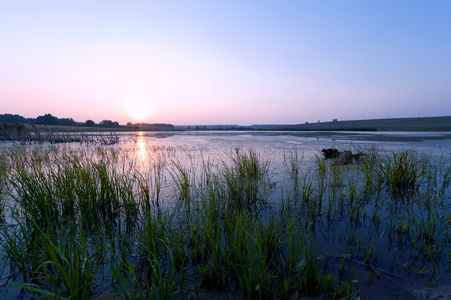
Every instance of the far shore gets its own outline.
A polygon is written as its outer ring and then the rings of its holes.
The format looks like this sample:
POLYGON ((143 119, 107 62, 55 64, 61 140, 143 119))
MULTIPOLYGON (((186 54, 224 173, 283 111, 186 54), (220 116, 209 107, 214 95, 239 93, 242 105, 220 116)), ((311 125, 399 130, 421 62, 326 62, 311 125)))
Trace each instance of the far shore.
POLYGON ((5 130, 22 130, 27 128, 31 131, 52 132, 59 132, 63 133, 74 132, 92 133, 97 132, 145 132, 154 134, 157 136, 171 134, 197 134, 201 135, 218 134, 282 135, 288 135, 308 138, 357 141, 390 142, 416 142, 451 139, 451 115, 442 117, 431 117, 380 119, 361 120, 321 122, 289 125, 278 125, 274 124, 245 126, 235 125, 185 125, 157 124, 148 124, 118 125, 116 121, 114 126, 97 125, 93 126, 79 125, 66 126, 58 125, 35 125, 15 123, 0 123, 7 125, 5 130))
POLYGON ((445 132, 421 132, 421 134, 417 134, 410 132, 355 132, 335 131, 337 132, 329 131, 323 131, 309 132, 303 131, 305 132, 289 132, 288 134, 295 136, 307 137, 314 138, 327 138, 339 140, 365 141, 382 142, 420 142, 428 140, 444 140, 451 139, 451 133, 445 132))

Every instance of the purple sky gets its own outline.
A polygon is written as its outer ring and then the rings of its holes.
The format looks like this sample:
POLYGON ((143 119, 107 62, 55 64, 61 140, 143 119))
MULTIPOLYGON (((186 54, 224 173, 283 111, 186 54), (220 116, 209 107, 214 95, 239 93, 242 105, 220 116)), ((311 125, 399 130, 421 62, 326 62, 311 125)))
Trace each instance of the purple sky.
POLYGON ((35 117, 48 113, 58 117, 71 117, 78 121, 111 119, 122 124, 129 122, 162 122, 176 124, 292 124, 321 121, 357 119, 451 115, 451 1, 445 1, 154 1, 146 0, 114 1, 30 1, 13 0, 0 2, 0 112, 35 117))

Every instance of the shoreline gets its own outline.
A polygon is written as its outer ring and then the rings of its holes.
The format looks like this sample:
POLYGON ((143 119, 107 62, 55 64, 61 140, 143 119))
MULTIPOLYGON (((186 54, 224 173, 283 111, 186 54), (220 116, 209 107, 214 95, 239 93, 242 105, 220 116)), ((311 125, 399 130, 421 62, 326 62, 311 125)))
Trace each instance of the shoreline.
MULTIPOLYGON (((322 131, 243 131, 234 131, 191 131, 173 132, 173 135, 182 134, 211 135, 239 135, 248 134, 254 136, 259 136, 263 135, 270 136, 293 136, 307 138, 315 138, 320 139, 329 138, 335 140, 367 141, 372 142, 421 142, 439 140, 451 140, 451 133, 446 132, 370 132, 322 131)), ((164 132, 155 132, 155 135, 162 135, 164 132)))

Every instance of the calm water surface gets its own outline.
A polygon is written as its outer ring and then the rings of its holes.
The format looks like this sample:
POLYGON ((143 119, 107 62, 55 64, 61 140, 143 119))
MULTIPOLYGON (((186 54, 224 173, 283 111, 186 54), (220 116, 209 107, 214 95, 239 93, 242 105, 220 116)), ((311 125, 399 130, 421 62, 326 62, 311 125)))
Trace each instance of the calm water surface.
MULTIPOLYGON (((166 133, 142 132, 133 137, 131 143, 136 142, 143 147, 174 147, 178 151, 217 158, 223 157, 232 151, 251 149, 257 150, 267 159, 271 161, 270 171, 279 188, 270 198, 275 207, 282 200, 280 190, 288 180, 287 169, 284 159, 290 152, 297 151, 302 159, 301 172, 310 172, 316 169, 317 158, 322 156, 321 149, 328 148, 366 152, 373 148, 377 148, 379 153, 390 153, 407 149, 411 149, 429 155, 434 160, 444 156, 447 161, 451 161, 451 138, 447 133, 399 132, 325 133, 321 132, 303 134, 288 132, 206 132, 166 133)), ((353 225, 345 220, 341 223, 338 219, 333 224, 321 219, 314 230, 320 243, 318 256, 330 255, 329 264, 338 266, 340 262, 339 256, 347 253, 352 247, 348 243, 360 243, 369 248, 372 242, 377 241, 378 261, 372 265, 376 270, 359 263, 366 258, 359 257, 346 263, 348 276, 358 277, 362 299, 438 299, 444 297, 451 297, 451 275, 447 272, 451 270, 451 251, 449 246, 445 247, 449 253, 443 262, 444 267, 437 272, 425 267, 423 272, 409 272, 406 266, 400 267, 401 261, 407 262, 411 257, 409 252, 386 239, 388 232, 383 220, 390 217, 382 215, 382 221, 379 227, 368 221, 363 221, 358 224, 359 229, 355 231, 359 238, 349 241, 348 235, 353 225), (395 252, 402 258, 394 264, 390 256, 395 252), (334 254, 338 257, 334 263, 334 254), (400 254, 396 251, 407 251, 400 254)), ((348 176, 354 176, 351 169, 348 176)), ((450 195, 446 197, 450 202, 450 195)))
MULTIPOLYGON (((333 148, 366 153, 376 148, 378 152, 387 154, 405 149, 412 149, 420 153, 425 153, 435 160, 445 157, 447 162, 451 156, 451 137, 446 133, 397 133, 377 132, 371 133, 309 132, 305 133, 293 132, 229 132, 225 131, 209 132, 152 132, 120 133, 121 144, 103 147, 108 148, 119 148, 133 156, 124 158, 140 160, 143 170, 150 167, 157 148, 174 154, 168 160, 180 161, 187 166, 194 164, 198 168, 203 160, 210 159, 216 163, 225 162, 231 154, 241 151, 256 150, 263 160, 270 162, 269 174, 272 181, 276 183, 276 189, 268 197, 269 203, 274 207, 278 207, 284 199, 290 196, 292 190, 287 159, 294 153, 298 153, 300 171, 305 174, 317 172, 317 161, 322 157, 321 149, 333 148)), ((377 261, 372 263, 370 268, 364 261, 364 256, 346 261, 345 266, 347 275, 353 278, 358 278, 362 299, 439 299, 440 295, 451 298, 451 275, 446 271, 451 270, 451 249, 449 245, 444 246, 449 255, 444 255, 443 267, 432 272, 430 268, 425 268, 423 272, 409 272, 406 266, 402 266, 402 261, 409 261, 411 253, 387 238, 388 215, 381 214, 382 222, 378 225, 364 218, 358 224, 350 222, 344 217, 336 219, 331 222, 322 217, 311 230, 317 237, 319 245, 318 257, 328 256, 331 269, 339 269, 340 257, 347 256, 354 246, 349 243, 361 243, 363 248, 371 246, 376 241, 379 255, 377 261), (395 264, 390 256, 398 250, 407 252, 399 253, 400 258, 395 264), (350 239, 349 234, 352 230, 359 237, 350 239)), ((176 202, 173 196, 174 186, 166 169, 163 196, 164 207, 169 208, 176 202)), ((76 149, 87 148, 76 143, 61 145, 15 146, 4 144, 0 147, 28 147, 32 149, 43 149, 55 147, 66 147, 76 149)), ((343 172, 345 180, 352 179, 356 171, 351 167, 343 172)), ((300 218, 306 212, 302 209, 298 208, 300 218)), ((450 194, 445 198, 449 209, 450 194)), ((5 297, 13 299, 14 295, 6 293, 5 297)), ((447 218, 449 224, 443 226, 451 226, 451 218, 447 218)))

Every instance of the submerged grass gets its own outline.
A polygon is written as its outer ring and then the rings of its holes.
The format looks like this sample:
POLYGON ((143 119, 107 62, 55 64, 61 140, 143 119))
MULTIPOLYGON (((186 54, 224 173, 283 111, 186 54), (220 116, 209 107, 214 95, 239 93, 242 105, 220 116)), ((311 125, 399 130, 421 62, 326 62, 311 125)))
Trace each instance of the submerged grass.
POLYGON ((6 192, 7 185, 8 167, 7 158, 1 154, 0 155, 0 222, 4 221, 5 206, 6 192))
POLYGON ((359 284, 363 272, 397 274, 407 271, 418 274, 431 269, 435 275, 449 269, 449 229, 451 167, 442 160, 438 163, 412 150, 403 150, 383 156, 373 149, 355 165, 339 166, 316 156, 313 170, 302 167, 304 157, 295 150, 284 154, 283 161, 290 179, 283 183, 273 180, 270 161, 257 151, 237 149, 226 153, 225 158, 216 159, 184 153, 186 157, 176 156, 173 149, 148 149, 138 160, 118 147, 80 149, 43 147, 34 150, 16 149, 4 151, 0 157, 0 199, 7 199, 6 217, 0 231, 0 240, 6 296, 12 298, 7 287, 21 287, 26 296, 33 297, 36 293, 47 297, 81 299, 100 297, 107 293, 129 299, 173 299, 178 292, 187 297, 201 297, 202 291, 214 289, 223 295, 238 294, 247 299, 299 298, 317 295, 340 299, 355 299, 362 293, 359 284), (271 201, 274 191, 289 191, 276 203, 271 201), (378 265, 389 257, 393 261, 392 266, 378 265), (384 251, 385 247, 396 247, 397 251, 384 251))

